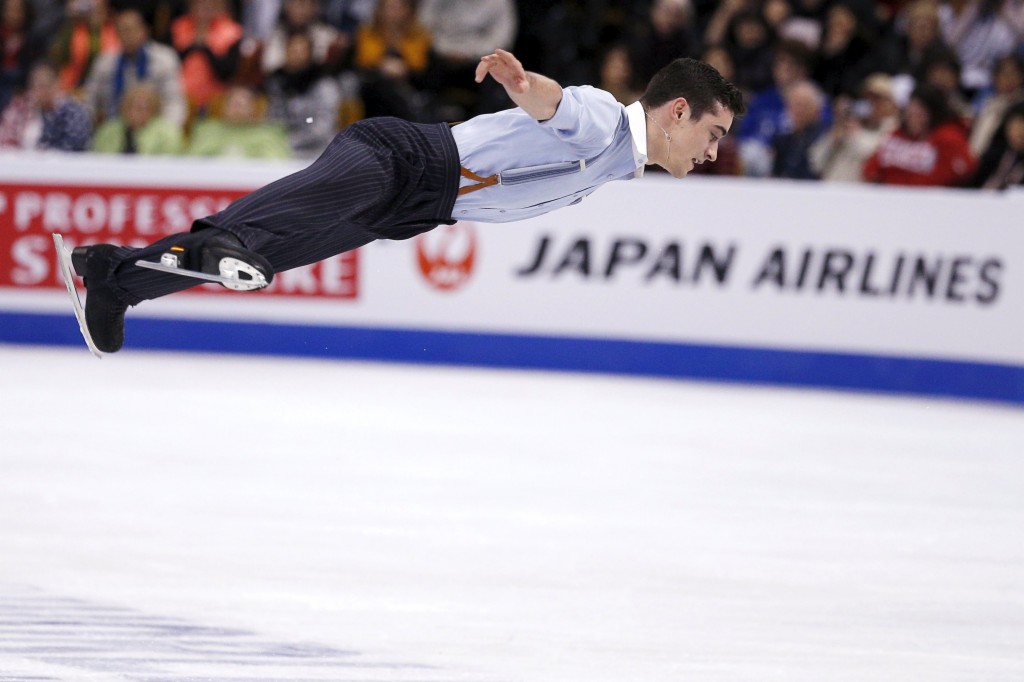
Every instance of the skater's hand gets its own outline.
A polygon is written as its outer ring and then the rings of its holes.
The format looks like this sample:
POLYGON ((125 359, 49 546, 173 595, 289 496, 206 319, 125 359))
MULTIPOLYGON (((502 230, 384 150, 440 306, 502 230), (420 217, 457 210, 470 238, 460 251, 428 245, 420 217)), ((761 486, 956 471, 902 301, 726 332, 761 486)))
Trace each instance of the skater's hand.
POLYGON ((494 53, 482 57, 476 69, 475 81, 481 84, 488 73, 511 94, 525 95, 530 91, 530 81, 526 72, 522 65, 511 52, 500 49, 496 49, 494 53))
POLYGON ((501 49, 496 49, 494 53, 482 57, 476 69, 475 80, 480 84, 488 74, 504 87, 510 98, 521 108, 534 118, 540 121, 550 119, 556 112, 562 97, 561 85, 549 78, 532 72, 527 72, 513 54, 501 49))

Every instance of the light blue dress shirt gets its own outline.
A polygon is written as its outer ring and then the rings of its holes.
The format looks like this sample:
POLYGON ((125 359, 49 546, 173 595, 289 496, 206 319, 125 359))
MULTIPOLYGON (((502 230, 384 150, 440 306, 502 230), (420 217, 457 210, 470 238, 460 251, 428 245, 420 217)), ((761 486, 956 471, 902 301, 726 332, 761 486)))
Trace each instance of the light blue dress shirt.
MULTIPOLYGON (((640 102, 624 106, 609 93, 590 86, 565 88, 555 116, 541 123, 519 108, 475 117, 452 128, 462 166, 480 176, 500 175, 501 183, 461 195, 456 200, 452 218, 485 222, 506 222, 530 218, 580 201, 604 183, 614 180, 627 180, 641 175, 646 161, 646 124, 640 102)), ((462 186, 477 184, 472 180, 463 178, 462 186)))

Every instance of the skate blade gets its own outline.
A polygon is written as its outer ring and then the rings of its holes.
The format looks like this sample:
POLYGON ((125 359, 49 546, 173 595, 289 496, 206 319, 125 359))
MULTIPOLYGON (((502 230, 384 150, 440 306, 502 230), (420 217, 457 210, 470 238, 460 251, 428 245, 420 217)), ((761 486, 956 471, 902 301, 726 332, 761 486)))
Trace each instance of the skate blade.
POLYGON ((88 348, 95 357, 102 359, 104 355, 96 346, 88 330, 84 309, 74 282, 74 276, 69 251, 65 248, 62 236, 58 233, 52 233, 57 257, 58 268, 72 303, 74 313, 79 325, 80 330, 88 348))
POLYGON ((170 274, 198 279, 210 282, 220 283, 227 288, 238 291, 248 291, 265 288, 268 284, 264 275, 247 263, 233 258, 221 258, 220 265, 220 275, 186 269, 153 261, 137 260, 134 265, 141 267, 170 274), (250 278, 242 279, 243 274, 250 278))

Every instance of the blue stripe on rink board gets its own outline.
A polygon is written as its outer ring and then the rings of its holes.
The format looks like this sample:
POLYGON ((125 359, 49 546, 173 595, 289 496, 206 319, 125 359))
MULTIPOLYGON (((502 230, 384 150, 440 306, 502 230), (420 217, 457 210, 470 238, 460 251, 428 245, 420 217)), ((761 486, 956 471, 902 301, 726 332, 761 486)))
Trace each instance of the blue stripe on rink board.
MULTIPOLYGON (((592 372, 845 389, 981 399, 1024 404, 1024 367, 964 361, 604 339, 436 331, 408 329, 292 325, 230 321, 159 319, 137 316, 127 319, 127 350, 141 349, 376 360, 434 364, 592 372)), ((0 311, 0 343, 80 346, 86 351, 75 321, 71 316, 0 311)))

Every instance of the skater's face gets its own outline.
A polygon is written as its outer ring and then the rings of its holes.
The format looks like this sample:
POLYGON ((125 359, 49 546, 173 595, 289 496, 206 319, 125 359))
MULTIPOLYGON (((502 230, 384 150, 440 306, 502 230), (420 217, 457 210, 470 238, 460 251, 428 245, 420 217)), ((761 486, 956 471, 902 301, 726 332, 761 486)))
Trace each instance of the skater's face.
POLYGON ((691 117, 691 110, 685 98, 678 98, 654 111, 654 123, 649 122, 648 130, 653 132, 648 138, 648 161, 660 166, 677 178, 683 178, 698 164, 717 159, 719 142, 730 130, 734 117, 731 111, 719 105, 696 120, 691 117))

